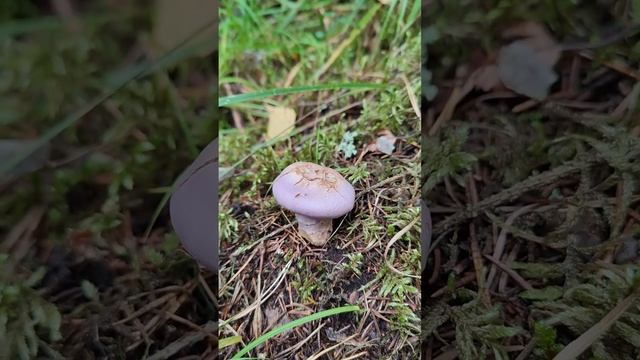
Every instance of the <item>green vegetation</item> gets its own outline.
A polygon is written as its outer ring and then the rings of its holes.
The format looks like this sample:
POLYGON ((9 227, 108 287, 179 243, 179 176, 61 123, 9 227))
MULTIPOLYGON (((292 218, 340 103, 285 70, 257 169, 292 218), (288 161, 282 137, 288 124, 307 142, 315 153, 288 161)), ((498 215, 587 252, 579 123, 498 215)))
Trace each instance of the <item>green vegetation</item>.
MULTIPOLYGON (((393 1, 388 5, 359 1, 339 4, 331 1, 263 2, 247 1, 222 1, 220 15, 220 90, 225 105, 220 126, 220 166, 233 173, 221 183, 222 209, 236 209, 232 213, 237 222, 235 233, 221 243, 221 279, 228 279, 219 301, 225 312, 222 319, 233 319, 221 331, 222 337, 240 334, 244 341, 258 337, 282 321, 346 304, 374 305, 381 318, 368 313, 358 318, 343 316, 325 319, 323 331, 306 325, 266 343, 255 352, 271 359, 301 354, 311 356, 335 345, 328 356, 341 358, 361 352, 372 358, 382 358, 396 353, 408 358, 414 357, 419 323, 419 279, 385 270, 389 263, 398 271, 417 277, 420 264, 418 208, 419 186, 415 176, 419 173, 420 135, 419 119, 412 103, 412 96, 419 99, 420 3, 416 1, 393 1), (270 191, 271 183, 284 167, 296 161, 310 161, 335 168, 355 186, 357 199, 354 211, 334 224, 335 233, 325 249, 311 248, 296 232, 295 217, 276 204, 270 191), (296 113, 295 123, 285 128, 280 137, 270 140, 264 138, 269 126, 284 119, 269 118, 266 104, 293 109, 296 113), (386 155, 371 147, 385 130, 397 137, 392 155, 386 155), (344 338, 351 336, 369 345, 341 344, 332 333, 341 329, 344 338), (320 330, 321 346, 303 339, 320 330), (387 254, 385 248, 388 242, 404 229, 387 254), (291 260, 295 264, 282 275, 283 265, 291 260), (263 302, 260 308, 254 307, 258 298, 263 302), (270 293, 270 286, 283 282, 270 293), (388 277, 377 277, 383 271, 388 277)), ((222 214, 225 232, 232 233, 227 213, 222 214)), ((233 345, 221 350, 223 355, 236 353, 233 345)))
POLYGON ((0 358, 27 360, 41 354, 54 351, 46 345, 48 341, 56 341, 61 339, 60 328, 61 316, 55 306, 42 298, 33 288, 41 281, 45 271, 42 267, 21 283, 17 283, 7 277, 8 264, 6 264, 9 255, 0 254, 0 358))
POLYGON ((426 129, 432 135, 425 141, 422 191, 430 207, 439 209, 433 214, 435 242, 427 270, 429 300, 422 300, 427 313, 422 329, 424 352, 429 348, 433 356, 457 354, 460 359, 548 359, 562 353, 563 358, 630 359, 638 356, 638 259, 638 177, 640 173, 640 124, 637 119, 637 82, 635 74, 610 65, 615 62, 637 68, 638 27, 637 3, 623 7, 623 2, 525 1, 492 1, 482 4, 470 1, 440 3, 436 2, 427 13, 428 61, 425 65, 432 75, 429 83, 437 85, 437 91, 430 91, 433 123, 426 129), (572 82, 556 81, 546 99, 537 103, 499 86, 488 89, 476 88, 445 112, 445 104, 453 98, 454 87, 459 92, 474 70, 495 63, 501 48, 514 40, 503 37, 509 27, 530 20, 547 28, 564 51, 553 69, 559 74, 571 74, 572 82), (585 333, 603 335, 583 337, 585 333))
MULTIPOLYGON (((6 271, 0 273, 0 358, 34 358, 36 348, 41 358, 139 358, 165 350, 168 345, 210 321, 216 299, 209 295, 218 286, 209 273, 199 277, 195 264, 181 250, 162 202, 174 181, 200 150, 216 136, 215 76, 214 53, 203 54, 201 44, 178 44, 167 53, 156 50, 153 30, 164 25, 154 18, 157 8, 154 2, 116 2, 99 0, 88 2, 71 2, 70 13, 51 4, 63 2, 7 1, 0 6, 0 49, 0 142, 17 139, 19 151, 0 150, 0 234, 0 251, 8 254, 6 271), (29 154, 46 152, 44 160, 29 154), (20 172, 25 165, 36 171, 20 172)), ((217 342, 200 338, 178 350, 184 355, 217 351, 217 342)))

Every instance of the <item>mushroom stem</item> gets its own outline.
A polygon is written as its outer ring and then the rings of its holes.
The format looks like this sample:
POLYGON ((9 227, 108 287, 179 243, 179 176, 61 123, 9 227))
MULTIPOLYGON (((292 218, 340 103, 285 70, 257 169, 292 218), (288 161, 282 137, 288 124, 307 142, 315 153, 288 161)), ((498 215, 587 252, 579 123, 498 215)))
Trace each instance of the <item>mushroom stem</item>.
POLYGON ((295 214, 298 222, 298 230, 300 234, 312 244, 316 246, 323 246, 328 240, 332 231, 332 219, 313 218, 299 214, 295 214))

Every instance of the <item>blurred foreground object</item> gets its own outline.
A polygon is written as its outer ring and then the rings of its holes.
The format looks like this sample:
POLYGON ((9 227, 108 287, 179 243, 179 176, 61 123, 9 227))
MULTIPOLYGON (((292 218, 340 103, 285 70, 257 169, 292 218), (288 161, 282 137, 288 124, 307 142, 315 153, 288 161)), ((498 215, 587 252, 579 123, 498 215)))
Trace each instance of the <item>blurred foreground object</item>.
POLYGON ((424 271, 426 264, 429 254, 429 250, 431 245, 432 227, 432 222, 430 213, 429 209, 423 199, 421 202, 422 229, 421 235, 422 245, 421 257, 422 269, 424 271))
POLYGON ((195 160, 180 176, 170 201, 170 214, 172 224, 180 240, 185 248, 200 264, 213 271, 218 271, 218 229, 217 225, 218 203, 218 169, 217 154, 218 140, 214 139, 199 155, 195 160))

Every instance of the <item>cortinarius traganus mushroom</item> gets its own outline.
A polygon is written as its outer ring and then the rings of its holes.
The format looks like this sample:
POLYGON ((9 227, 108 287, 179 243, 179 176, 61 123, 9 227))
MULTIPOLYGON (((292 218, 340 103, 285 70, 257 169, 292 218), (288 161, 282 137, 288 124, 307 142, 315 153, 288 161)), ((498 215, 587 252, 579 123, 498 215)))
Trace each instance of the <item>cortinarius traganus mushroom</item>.
POLYGON ((283 207, 295 213, 298 223, 298 232, 313 245, 322 246, 328 241, 332 231, 332 219, 337 218, 344 215, 353 209, 355 198, 355 190, 347 180, 335 170, 309 162, 296 162, 286 167, 273 183, 273 193, 276 200, 283 207))

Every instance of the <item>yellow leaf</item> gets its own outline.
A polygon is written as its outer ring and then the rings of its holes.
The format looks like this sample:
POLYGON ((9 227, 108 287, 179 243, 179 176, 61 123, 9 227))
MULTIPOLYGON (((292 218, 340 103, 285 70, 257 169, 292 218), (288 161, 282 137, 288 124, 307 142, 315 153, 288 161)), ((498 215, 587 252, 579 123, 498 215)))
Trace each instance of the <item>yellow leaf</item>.
POLYGON ((278 136, 286 134, 293 130, 295 125, 296 115, 295 111, 293 109, 285 107, 277 107, 267 106, 266 109, 268 113, 268 127, 266 137, 268 141, 278 136))
POLYGON ((204 56, 209 54, 214 50, 217 45, 217 23, 217 19, 218 1, 206 0, 156 0, 155 9, 156 10, 153 29, 153 39, 156 53, 159 54, 170 50, 178 46, 201 29, 204 29, 199 34, 190 41, 188 46, 207 43, 201 54, 204 56))

